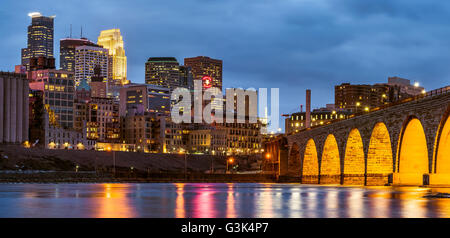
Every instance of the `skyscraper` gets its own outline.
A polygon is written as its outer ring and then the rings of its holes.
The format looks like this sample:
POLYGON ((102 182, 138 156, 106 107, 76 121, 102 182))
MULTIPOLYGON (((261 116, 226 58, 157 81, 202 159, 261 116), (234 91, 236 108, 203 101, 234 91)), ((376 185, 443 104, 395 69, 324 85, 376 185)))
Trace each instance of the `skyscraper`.
POLYGON ((216 87, 222 90, 222 64, 223 64, 222 60, 214 59, 204 56, 197 56, 199 57, 187 58, 184 59, 184 65, 191 67, 194 80, 202 80, 204 76, 208 76, 212 78, 211 86, 216 87))
POLYGON ((54 16, 48 17, 42 16, 39 12, 35 12, 29 14, 32 20, 31 25, 28 26, 28 34, 27 47, 22 49, 21 53, 22 57, 21 64, 28 68, 29 64, 30 58, 35 57, 43 56, 49 58, 54 56, 53 50, 54 46, 54 16))
POLYGON ((180 81, 180 67, 178 61, 173 57, 152 57, 148 59, 145 65, 145 83, 148 84, 156 85, 168 88, 171 90, 181 86, 180 81))
POLYGON ((180 75, 180 86, 186 88, 190 90, 193 90, 194 85, 193 84, 193 78, 192 71, 191 67, 185 66, 181 66, 179 67, 180 75))
POLYGON ((70 38, 60 39, 60 69, 63 70, 71 72, 75 72, 75 51, 76 47, 81 46, 94 46, 98 47, 98 45, 92 42, 85 38, 78 39, 70 38))
POLYGON ((127 58, 125 54, 123 37, 121 36, 120 29, 111 29, 107 30, 101 32, 98 38, 98 44, 109 50, 109 54, 112 58, 112 85, 122 85, 130 83, 127 79, 127 58))
POLYGON ((109 78, 110 74, 109 60, 110 60, 109 54, 107 49, 101 47, 89 46, 77 46, 75 52, 75 76, 76 86, 78 86, 84 77, 89 84, 94 73, 94 70, 97 65, 101 67, 101 74, 103 78, 104 76, 104 81, 107 82, 109 78))

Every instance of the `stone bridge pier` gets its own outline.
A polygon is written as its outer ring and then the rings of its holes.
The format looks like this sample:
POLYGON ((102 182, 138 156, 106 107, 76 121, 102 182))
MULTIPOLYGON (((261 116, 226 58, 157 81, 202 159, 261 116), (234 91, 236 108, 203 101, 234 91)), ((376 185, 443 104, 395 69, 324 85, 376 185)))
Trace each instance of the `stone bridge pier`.
POLYGON ((285 136, 285 141, 272 142, 270 153, 274 154, 281 163, 287 167, 278 171, 281 176, 287 176, 302 183, 315 184, 347 184, 370 185, 431 185, 435 186, 450 185, 450 87, 435 90, 421 96, 407 99, 399 103, 376 109, 370 112, 326 125, 310 128, 297 133, 285 136), (282 157, 279 151, 284 145, 287 149, 286 155, 282 157))

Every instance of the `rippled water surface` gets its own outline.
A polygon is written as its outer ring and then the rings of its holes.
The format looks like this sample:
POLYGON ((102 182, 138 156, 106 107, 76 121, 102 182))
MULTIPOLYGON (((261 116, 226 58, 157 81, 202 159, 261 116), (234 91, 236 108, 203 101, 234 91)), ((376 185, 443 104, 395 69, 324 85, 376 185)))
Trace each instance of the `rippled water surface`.
POLYGON ((450 217, 450 199, 437 199, 423 198, 428 194, 438 192, 450 193, 450 189, 433 190, 424 188, 407 187, 403 188, 379 187, 371 187, 317 186, 289 184, 169 184, 0 184, 0 217, 205 217, 263 217, 268 218, 277 217, 450 217))

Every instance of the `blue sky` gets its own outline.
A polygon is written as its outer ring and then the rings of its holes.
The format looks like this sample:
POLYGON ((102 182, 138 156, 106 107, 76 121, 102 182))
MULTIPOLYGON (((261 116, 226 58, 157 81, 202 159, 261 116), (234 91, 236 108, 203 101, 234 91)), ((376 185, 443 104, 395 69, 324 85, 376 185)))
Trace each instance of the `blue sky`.
POLYGON ((73 36, 78 36, 82 25, 84 36, 95 41, 100 31, 116 27, 120 28, 124 37, 128 64, 128 78, 133 82, 144 82, 144 65, 148 57, 175 56, 181 63, 185 57, 204 55, 224 60, 224 87, 280 88, 280 113, 298 112, 300 104, 304 104, 305 89, 312 89, 312 101, 314 109, 334 102, 334 85, 344 82, 372 84, 386 82, 388 76, 398 76, 417 81, 427 89, 438 88, 450 84, 450 1, 388 0, 367 1, 355 0, 168 0, 161 1, 149 0, 78 0, 70 1, 42 0, 1 0, 0 7, 0 70, 12 71, 15 64, 20 64, 20 49, 26 46, 26 29, 30 22, 27 13, 37 11, 45 15, 55 15, 55 55, 59 63, 59 40, 69 35, 70 24, 73 24, 73 36))

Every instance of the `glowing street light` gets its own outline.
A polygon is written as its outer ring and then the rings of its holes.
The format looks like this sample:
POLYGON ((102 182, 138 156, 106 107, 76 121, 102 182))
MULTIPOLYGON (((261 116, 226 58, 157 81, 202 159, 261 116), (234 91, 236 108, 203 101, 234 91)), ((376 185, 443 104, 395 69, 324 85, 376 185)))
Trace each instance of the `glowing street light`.
POLYGON ((270 153, 266 153, 265 156, 266 159, 270 162, 271 162, 272 166, 272 173, 274 173, 274 164, 271 160, 271 154, 270 153))
POLYGON ((229 171, 229 164, 233 164, 234 160, 234 158, 230 157, 232 158, 227 159, 227 174, 229 171))

